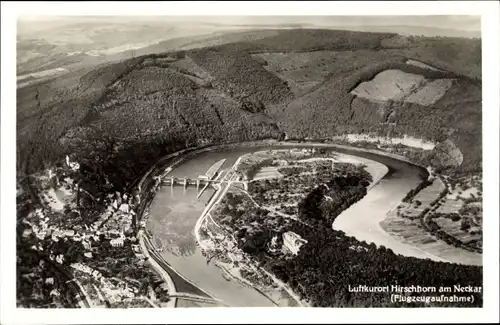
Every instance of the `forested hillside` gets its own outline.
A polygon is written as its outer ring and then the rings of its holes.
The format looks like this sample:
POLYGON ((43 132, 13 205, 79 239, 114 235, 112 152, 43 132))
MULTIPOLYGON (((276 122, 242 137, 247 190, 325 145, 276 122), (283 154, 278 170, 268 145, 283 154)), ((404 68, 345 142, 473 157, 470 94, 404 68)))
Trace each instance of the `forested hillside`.
POLYGON ((86 158, 93 151, 92 141, 110 139, 125 147, 160 141, 176 147, 265 138, 326 138, 345 133, 372 133, 391 136, 408 135, 438 142, 450 139, 465 157, 459 169, 476 170, 481 166, 481 83, 480 40, 443 38, 405 37, 387 33, 369 33, 329 30, 301 29, 296 30, 279 30, 241 33, 241 37, 233 35, 235 42, 195 49, 146 55, 111 64, 104 64, 82 75, 70 74, 46 83, 18 89, 18 170, 25 172, 34 171, 67 153, 75 153, 86 158), (396 70, 425 79, 425 83, 415 84, 411 91, 422 94, 417 101, 406 98, 378 101, 356 95, 354 89, 364 82, 374 82, 379 90, 387 86, 378 81, 377 75, 388 70, 396 70), (451 86, 437 96, 433 87, 443 80, 451 86), (409 60, 418 61, 420 65, 411 64, 409 60))

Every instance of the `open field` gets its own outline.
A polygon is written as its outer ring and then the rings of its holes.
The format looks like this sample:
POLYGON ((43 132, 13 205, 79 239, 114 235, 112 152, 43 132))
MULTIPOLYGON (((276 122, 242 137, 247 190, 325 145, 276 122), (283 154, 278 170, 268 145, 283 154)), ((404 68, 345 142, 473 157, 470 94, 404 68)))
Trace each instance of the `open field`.
POLYGON ((481 248, 482 236, 481 232, 473 232, 477 227, 471 227, 472 221, 467 221, 469 228, 462 228, 462 224, 470 217, 461 212, 464 205, 463 201, 452 194, 442 196, 444 190, 448 191, 447 185, 439 179, 435 179, 431 185, 425 187, 407 201, 402 203, 394 210, 380 224, 383 229, 403 243, 409 243, 424 251, 454 263, 459 263, 475 265, 482 265, 482 254, 475 251, 469 251, 470 248, 481 248), (460 242, 468 247, 461 246, 460 242), (478 247, 475 242, 479 243, 478 247))
POLYGON ((432 207, 431 204, 446 188, 444 184, 437 178, 431 185, 426 187, 417 193, 409 203, 402 202, 401 204, 397 209, 398 213, 404 218, 414 219, 418 219, 421 215, 425 209, 429 209, 432 207))
POLYGON ((47 201, 48 201, 51 208, 52 209, 56 211, 62 211, 65 205, 67 204, 71 204, 75 198, 75 194, 70 191, 66 190, 62 187, 56 190, 52 188, 49 189, 44 196, 47 201))
POLYGON ((266 167, 262 167, 259 171, 254 177, 253 180, 255 180, 255 181, 264 179, 281 177, 285 176, 278 172, 278 167, 268 166, 266 167))
POLYGON ((451 79, 436 79, 428 82, 422 87, 415 92, 411 93, 408 97, 405 98, 405 101, 411 103, 416 103, 424 106, 428 106, 433 104, 443 97, 447 90, 452 86, 453 80, 451 79))
POLYGON ((466 244, 472 243, 470 242, 475 241, 482 241, 483 237, 482 233, 472 233, 468 231, 461 230, 461 219, 454 221, 451 218, 441 217, 438 218, 432 218, 438 225, 441 229, 451 236, 457 239, 466 244))
POLYGON ((458 213, 462 206, 463 206, 463 202, 464 201, 453 198, 447 198, 444 203, 443 203, 437 207, 434 211, 437 213, 442 213, 446 214, 453 213, 458 213))
POLYGON ((433 104, 443 97, 446 92, 452 85, 452 79, 446 79, 426 80, 423 76, 405 72, 398 70, 386 70, 376 75, 374 79, 366 82, 363 82, 350 93, 373 101, 402 101, 410 103, 416 103, 424 106, 428 106, 433 104))
POLYGON ((371 81, 363 82, 354 89, 351 93, 357 96, 377 101, 385 101, 389 100, 398 101, 402 100, 420 87, 425 83, 425 78, 419 75, 408 73, 398 70, 386 70, 376 75, 371 81))

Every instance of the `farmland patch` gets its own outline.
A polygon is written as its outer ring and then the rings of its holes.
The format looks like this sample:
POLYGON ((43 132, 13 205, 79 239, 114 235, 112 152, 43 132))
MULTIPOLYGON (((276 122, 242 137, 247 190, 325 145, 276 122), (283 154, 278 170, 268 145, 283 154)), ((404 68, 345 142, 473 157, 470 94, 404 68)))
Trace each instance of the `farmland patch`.
POLYGON ((402 100, 420 87, 425 84, 425 77, 416 74, 408 73, 398 70, 386 70, 374 76, 376 77, 371 80, 360 84, 351 92, 351 94, 368 99, 382 101, 387 101, 389 100, 398 101, 402 100))
POLYGON ((407 102, 416 103, 424 106, 428 106, 433 104, 443 96, 449 88, 451 88, 453 81, 452 79, 438 79, 429 82, 417 91, 409 95, 405 100, 407 102))
POLYGON ((360 83, 356 88, 351 91, 351 94, 376 102, 393 101, 414 103, 426 106, 436 103, 451 87, 453 83, 453 79, 443 79, 427 80, 424 76, 412 73, 408 73, 400 70, 391 69, 383 71, 378 74, 371 80, 360 83))

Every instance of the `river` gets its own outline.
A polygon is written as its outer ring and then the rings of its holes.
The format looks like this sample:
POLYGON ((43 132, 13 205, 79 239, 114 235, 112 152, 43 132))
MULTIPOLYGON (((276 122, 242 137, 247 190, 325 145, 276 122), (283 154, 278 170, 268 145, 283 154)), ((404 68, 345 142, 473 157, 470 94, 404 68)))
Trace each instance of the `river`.
MULTIPOLYGON (((155 245, 163 247, 162 256, 168 263, 184 277, 213 296, 224 301, 228 306, 247 307, 256 306, 269 307, 274 306, 273 302, 255 290, 233 281, 229 281, 222 275, 222 271, 212 263, 208 264, 197 245, 193 231, 194 227, 204 208, 214 191, 208 188, 198 200, 195 187, 184 188, 179 186, 162 186, 159 190, 151 203, 147 227, 152 234, 155 245)), ((365 197, 338 217, 338 222, 365 222, 369 219, 369 227, 363 227, 364 231, 370 231, 371 227, 377 227, 378 223, 404 196, 408 191, 416 186, 426 174, 422 168, 388 157, 365 152, 345 149, 335 148, 334 151, 377 161, 387 166, 390 170, 383 179, 369 191, 365 197), (366 215, 366 209, 362 206, 369 206, 370 216, 366 215)), ((205 173, 214 163, 222 159, 226 159, 222 169, 230 168, 238 157, 246 153, 270 149, 299 148, 310 148, 311 145, 243 147, 204 152, 179 163, 171 172, 170 176, 194 178, 205 173)), ((361 239, 366 238, 363 233, 351 234, 347 235, 361 236, 361 239)))

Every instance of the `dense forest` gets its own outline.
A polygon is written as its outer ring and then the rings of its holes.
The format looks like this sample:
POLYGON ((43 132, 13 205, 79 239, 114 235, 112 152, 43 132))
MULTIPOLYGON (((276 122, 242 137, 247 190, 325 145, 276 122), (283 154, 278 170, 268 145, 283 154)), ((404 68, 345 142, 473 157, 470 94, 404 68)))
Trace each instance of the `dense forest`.
MULTIPOLYGON (((360 243, 354 238, 345 236, 342 232, 334 230, 330 227, 321 227, 316 224, 313 229, 296 222, 289 228, 309 241, 300 250, 298 256, 293 259, 278 261, 267 266, 277 276, 288 284, 305 299, 310 300, 314 306, 325 307, 363 307, 367 306, 380 307, 412 307, 423 306, 419 304, 391 303, 389 294, 349 292, 348 285, 359 284, 370 286, 388 286, 392 285, 411 286, 417 283, 422 286, 452 286, 456 284, 477 286, 482 287, 482 269, 478 267, 468 266, 417 259, 394 254, 391 250, 382 246, 378 248, 373 244, 360 243), (354 246, 364 248, 360 252, 351 248, 354 246)), ((476 294, 474 304, 466 303, 460 304, 452 303, 436 304, 443 307, 474 307, 482 305, 482 294, 476 294)))

